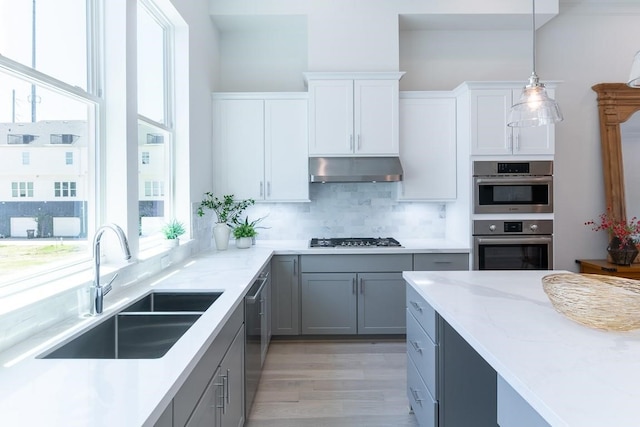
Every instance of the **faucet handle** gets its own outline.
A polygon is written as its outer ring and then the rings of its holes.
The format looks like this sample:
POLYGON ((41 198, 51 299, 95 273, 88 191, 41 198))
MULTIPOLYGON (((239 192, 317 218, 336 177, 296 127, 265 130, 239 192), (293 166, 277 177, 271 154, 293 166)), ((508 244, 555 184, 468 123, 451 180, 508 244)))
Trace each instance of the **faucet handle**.
POLYGON ((103 296, 109 293, 112 289, 112 284, 117 277, 118 277, 118 273, 115 273, 111 280, 109 281, 107 285, 103 286, 103 296))

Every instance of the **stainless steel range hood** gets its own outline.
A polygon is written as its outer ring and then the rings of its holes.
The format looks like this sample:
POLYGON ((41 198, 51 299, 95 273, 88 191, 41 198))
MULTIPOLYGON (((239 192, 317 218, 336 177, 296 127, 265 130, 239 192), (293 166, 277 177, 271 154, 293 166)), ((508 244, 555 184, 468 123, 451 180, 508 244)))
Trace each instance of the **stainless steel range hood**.
POLYGON ((311 157, 309 160, 310 183, 341 182, 386 182, 401 181, 403 176, 403 170, 400 161, 398 157, 311 157))

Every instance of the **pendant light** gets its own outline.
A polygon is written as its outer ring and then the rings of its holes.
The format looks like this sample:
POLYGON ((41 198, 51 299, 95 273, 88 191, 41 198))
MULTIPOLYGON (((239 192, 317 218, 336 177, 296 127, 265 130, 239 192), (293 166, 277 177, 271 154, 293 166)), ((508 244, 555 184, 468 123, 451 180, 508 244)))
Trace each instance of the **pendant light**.
POLYGON ((633 61, 630 75, 629 80, 627 84, 629 87, 636 88, 640 88, 640 51, 638 51, 635 56, 633 61))
POLYGON ((533 71, 529 78, 528 83, 523 89, 521 96, 517 103, 512 106, 509 117, 508 127, 531 127, 547 125, 562 121, 563 119, 560 109, 556 102, 548 96, 544 84, 540 82, 535 70, 536 61, 535 12, 535 0, 532 0, 532 36, 533 46, 532 59, 533 71))

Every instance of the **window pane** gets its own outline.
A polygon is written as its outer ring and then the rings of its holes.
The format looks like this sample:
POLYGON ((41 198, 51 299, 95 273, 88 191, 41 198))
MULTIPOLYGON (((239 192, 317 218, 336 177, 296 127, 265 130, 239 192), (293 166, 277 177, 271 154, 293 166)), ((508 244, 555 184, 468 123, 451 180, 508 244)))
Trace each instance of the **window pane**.
POLYGON ((165 30, 155 18, 151 15, 147 9, 138 3, 137 26, 137 34, 138 40, 137 53, 138 75, 138 113, 158 123, 166 124, 165 111, 165 69, 165 30))
POLYGON ((95 130, 91 124, 94 110, 92 105, 36 85, 32 86, 39 97, 34 105, 35 118, 32 122, 31 105, 23 94, 31 92, 32 84, 0 72, 0 164, 0 238, 0 285, 77 260, 91 257, 87 247, 87 222, 90 203, 89 185, 89 152, 94 140, 95 130), (28 164, 23 164, 25 144, 12 144, 9 135, 31 135, 28 144, 28 164), (70 144, 53 144, 51 135, 74 135, 78 137, 70 144), (70 154, 76 161, 71 165, 66 162, 70 154), (12 97, 13 93, 21 95, 12 97))
POLYGON ((87 49, 86 26, 87 0, 37 0, 33 1, 19 0, 0 0, 0 54, 72 85, 87 89, 87 49))
POLYGON ((139 156, 143 159, 139 166, 139 183, 140 235, 144 237, 158 232, 164 223, 166 213, 165 208, 168 204, 168 199, 165 195, 164 188, 170 172, 168 152, 170 133, 139 120, 138 129, 139 156), (160 135, 165 142, 161 144, 149 141, 148 134, 160 135), (149 158, 153 158, 153 162, 149 162, 149 158))

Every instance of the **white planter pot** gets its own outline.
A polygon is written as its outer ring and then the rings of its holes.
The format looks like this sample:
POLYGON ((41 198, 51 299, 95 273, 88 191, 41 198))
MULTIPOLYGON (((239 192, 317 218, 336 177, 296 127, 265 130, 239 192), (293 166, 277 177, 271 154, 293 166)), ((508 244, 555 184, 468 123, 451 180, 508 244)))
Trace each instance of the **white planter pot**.
POLYGON ((228 247, 229 240, 231 229, 227 224, 223 223, 216 223, 213 229, 213 234, 217 250, 226 250, 228 247))
POLYGON ((177 239, 165 239, 164 244, 165 247, 171 248, 178 247, 179 245, 179 238, 175 238, 177 239))
POLYGON ((236 240, 236 244, 237 248, 243 249, 250 248, 252 244, 252 238, 250 237, 242 237, 237 239, 236 240))

